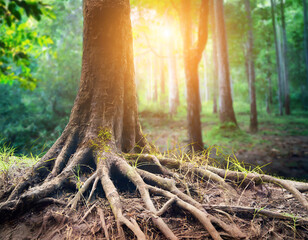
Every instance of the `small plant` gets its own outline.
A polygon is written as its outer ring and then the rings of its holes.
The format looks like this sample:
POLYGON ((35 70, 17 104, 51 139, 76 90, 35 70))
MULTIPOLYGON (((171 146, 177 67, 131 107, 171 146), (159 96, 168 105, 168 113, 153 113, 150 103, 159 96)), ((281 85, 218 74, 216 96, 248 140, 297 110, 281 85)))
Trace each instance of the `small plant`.
POLYGON ((253 222, 255 218, 260 212, 261 211, 265 209, 265 207, 259 209, 255 209, 253 216, 252 222, 253 222))

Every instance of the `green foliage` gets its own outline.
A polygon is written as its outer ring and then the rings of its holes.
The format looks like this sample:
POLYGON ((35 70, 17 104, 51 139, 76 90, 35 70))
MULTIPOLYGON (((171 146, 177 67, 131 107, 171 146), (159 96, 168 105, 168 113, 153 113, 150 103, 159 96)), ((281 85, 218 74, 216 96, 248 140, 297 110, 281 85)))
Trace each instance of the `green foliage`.
POLYGON ((43 15, 46 15, 50 17, 54 17, 48 6, 39 1, 27 0, 29 1, 19 0, 0 0, 0 33, 1 37, 0 44, 0 83, 10 83, 17 82, 21 87, 33 90, 36 86, 38 80, 33 75, 33 73, 37 67, 36 59, 49 45, 53 43, 51 39, 44 35, 39 35, 36 31, 37 21, 40 21, 43 15))

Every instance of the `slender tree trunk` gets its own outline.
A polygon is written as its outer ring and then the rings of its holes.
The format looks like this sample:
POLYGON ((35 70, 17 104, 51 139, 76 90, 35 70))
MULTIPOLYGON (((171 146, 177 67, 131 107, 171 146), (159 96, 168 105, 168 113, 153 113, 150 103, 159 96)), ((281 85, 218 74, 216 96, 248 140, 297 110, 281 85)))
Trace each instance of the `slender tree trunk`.
MULTIPOLYGON (((268 87, 268 91, 266 95, 267 95, 266 100, 266 110, 268 114, 271 114, 271 107, 273 103, 272 94, 272 86, 271 71, 269 70, 267 70, 266 79, 267 77, 268 87)), ((268 54, 266 57, 267 61, 267 65, 270 66, 271 62, 270 60, 270 56, 268 54)))
POLYGON ((214 1, 216 0, 212 0, 211 3, 211 27, 212 33, 213 51, 212 53, 213 57, 213 113, 216 114, 217 112, 217 105, 218 79, 218 66, 217 47, 217 42, 216 31, 215 14, 214 1))
POLYGON ((285 14, 284 0, 280 0, 281 6, 281 11, 282 31, 282 38, 283 58, 284 76, 285 74, 284 81, 284 103, 286 116, 291 114, 290 105, 290 101, 289 82, 289 70, 288 65, 289 67, 288 58, 288 52, 287 35, 286 31, 285 14))
POLYGON ((184 52, 184 64, 186 80, 187 92, 187 109, 188 125, 189 141, 190 141, 192 150, 197 151, 203 151, 202 131, 201 127, 200 114, 201 106, 199 85, 198 66, 202 56, 202 53, 206 45, 208 38, 208 22, 209 4, 209 0, 201 0, 200 14, 198 34, 198 39, 196 44, 192 44, 192 27, 191 4, 191 0, 181 0, 181 13, 180 17, 182 34, 183 38, 184 52))
POLYGON ((169 51, 168 63, 169 81, 169 112, 171 116, 175 114, 177 112, 177 108, 179 104, 179 96, 178 81, 177 77, 176 60, 174 45, 173 39, 171 36, 169 39, 169 47, 168 45, 169 51))
POLYGON ((306 76, 307 86, 306 86, 308 89, 308 0, 303 0, 304 17, 304 39, 305 51, 306 67, 306 76))
POLYGON ((203 78, 204 80, 204 100, 207 102, 209 99, 209 86, 208 81, 207 66, 207 56, 205 52, 204 52, 203 56, 204 72, 203 78))
POLYGON ((248 42, 247 47, 248 47, 246 56, 247 60, 247 65, 249 86, 250 106, 250 131, 254 133, 258 131, 257 109, 256 101, 255 80, 255 70, 253 52, 254 47, 253 34, 253 25, 252 21, 251 12, 250 0, 245 0, 245 5, 248 22, 248 42))
POLYGON ((219 108, 219 114, 221 123, 232 122, 237 125, 236 119, 233 107, 231 88, 230 76, 229 67, 228 52, 226 31, 225 26, 224 11, 223 0, 215 0, 214 3, 215 8, 215 12, 217 44, 217 53, 219 65, 219 108))
POLYGON ((275 0, 271 0, 271 12, 272 20, 274 35, 275 42, 276 56, 276 60, 278 79, 278 92, 279 110, 279 114, 282 115, 283 115, 283 102, 282 98, 283 94, 282 89, 282 76, 279 52, 279 46, 277 33, 276 24, 276 15, 275 17, 276 2, 275 0))

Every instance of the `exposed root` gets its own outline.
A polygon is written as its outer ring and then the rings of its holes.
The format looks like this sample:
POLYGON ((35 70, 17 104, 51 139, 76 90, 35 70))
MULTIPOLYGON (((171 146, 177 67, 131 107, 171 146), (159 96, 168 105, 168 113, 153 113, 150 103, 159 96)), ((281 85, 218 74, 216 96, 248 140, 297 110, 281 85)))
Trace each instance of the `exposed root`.
POLYGON ((122 206, 121 202, 120 197, 116 188, 111 180, 109 176, 109 172, 110 170, 105 164, 101 164, 100 166, 101 174, 100 173, 101 181, 102 185, 107 198, 110 204, 113 213, 117 221, 118 229, 119 233, 123 236, 123 230, 121 226, 123 224, 124 224, 135 234, 138 239, 139 240, 145 240, 146 238, 145 234, 142 231, 138 225, 135 221, 130 221, 124 216, 123 215, 122 210, 122 206))
POLYGON ((299 218, 290 216, 286 214, 279 213, 264 209, 253 208, 251 207, 231 206, 227 206, 217 205, 219 206, 213 205, 203 205, 204 209, 211 211, 219 210, 234 214, 245 214, 254 215, 256 214, 265 216, 270 218, 275 219, 287 220, 293 222, 295 221, 298 225, 304 226, 308 226, 308 219, 306 218, 299 218))
POLYGON ((105 221, 105 217, 102 209, 98 207, 97 206, 97 211, 100 217, 101 224, 104 231, 105 237, 107 240, 109 240, 110 239, 107 227, 105 221))
POLYGON ((146 207, 153 215, 152 220, 153 222, 161 231, 168 239, 178 239, 162 219, 156 215, 157 210, 156 209, 150 197, 150 195, 147 186, 144 182, 143 180, 137 172, 135 168, 132 167, 123 159, 121 157, 117 163, 117 166, 122 173, 123 173, 134 183, 138 190, 143 200, 146 207))
POLYGON ((89 210, 88 208, 88 212, 87 210, 86 212, 80 221, 81 222, 83 222, 92 211, 96 206, 97 204, 97 202, 91 206, 89 210))
POLYGON ((70 202, 70 203, 67 205, 71 207, 71 209, 75 209, 77 205, 79 200, 80 200, 84 193, 89 187, 89 186, 92 182, 97 176, 97 172, 95 172, 92 176, 87 179, 81 188, 75 196, 70 202))
MULTIPOLYGON (((292 217, 262 209, 225 206, 204 206, 187 193, 180 190, 176 184, 184 185, 182 172, 219 183, 219 186, 234 197, 238 197, 238 193, 232 186, 225 182, 225 178, 235 182, 247 180, 259 183, 265 182, 274 183, 290 191, 301 203, 308 210, 308 202, 298 190, 305 190, 306 185, 290 181, 278 179, 270 176, 250 173, 241 173, 214 168, 209 166, 205 167, 198 167, 191 163, 180 164, 177 160, 162 158, 146 154, 136 155, 124 155, 135 162, 135 167, 130 166, 123 157, 110 151, 102 152, 98 151, 96 157, 96 169, 87 178, 73 198, 67 205, 75 210, 82 197, 87 205, 90 202, 100 181, 117 223, 118 233, 121 239, 125 238, 123 229, 124 225, 134 233, 138 240, 145 240, 146 236, 134 218, 128 218, 123 212, 123 206, 117 189, 111 179, 111 167, 115 168, 135 185, 146 208, 145 216, 149 216, 154 224, 167 239, 179 239, 161 217, 176 205, 194 216, 215 240, 220 239, 225 235, 237 239, 245 238, 243 232, 237 227, 228 213, 240 213, 259 214, 271 218, 291 221, 292 217), (160 209, 156 208, 150 193, 155 195, 164 196, 167 200, 160 209), (232 223, 228 224, 208 212, 219 210, 230 218, 232 223), (225 232, 221 233, 214 227, 218 225, 225 232), (89 190, 89 197, 84 199, 84 193, 89 190), (170 169, 181 170, 176 173, 170 169), (149 164, 153 168, 148 168, 149 164)), ((63 188, 73 181, 74 169, 89 157, 89 148, 77 149, 75 154, 70 158, 69 149, 75 149, 75 144, 68 145, 63 142, 64 147, 52 164, 40 165, 50 169, 51 174, 33 173, 36 177, 41 176, 40 181, 27 180, 21 183, 14 189, 6 202, 0 204, 0 214, 12 215, 17 212, 22 212, 36 204, 67 204, 52 197, 55 192, 63 188), (33 183, 41 183, 33 188, 33 183), (66 165, 63 169, 62 164, 66 165)), ((85 220, 96 207, 106 239, 110 239, 103 211, 95 202, 89 210, 85 213, 81 221, 85 220)), ((308 220, 304 218, 297 218, 297 223, 301 225, 307 225, 308 220)), ((76 188, 76 182, 72 182, 76 188)))
MULTIPOLYGON (((211 221, 215 220, 214 216, 213 218, 209 215, 190 204, 184 201, 173 194, 165 190, 163 190, 159 188, 151 186, 148 186, 149 190, 157 194, 162 195, 170 199, 175 198, 176 200, 177 205, 183 209, 191 213, 195 218, 199 220, 201 224, 205 227, 214 240, 218 240, 222 239, 220 235, 213 225, 212 225, 211 221)), ((223 229, 228 231, 233 237, 237 239, 246 237, 241 232, 231 228, 232 227, 227 227, 227 229, 223 229)))
MULTIPOLYGON (((259 183, 265 182, 269 183, 273 183, 280 186, 284 188, 294 195, 295 198, 302 204, 304 208, 308 211, 308 202, 305 197, 301 194, 299 190, 307 190, 308 184, 287 180, 280 179, 267 175, 263 174, 247 173, 232 171, 217 168, 209 166, 206 167, 206 170, 204 167, 200 166, 198 171, 205 172, 203 171, 209 170, 206 172, 211 172, 215 174, 220 177, 220 179, 227 179, 235 182, 247 180, 259 183)), ((159 158, 160 163, 164 166, 171 168, 178 168, 181 166, 180 162, 174 159, 163 158, 159 158)), ((219 178, 214 177, 220 182, 219 178)))
POLYGON ((95 179, 94 183, 93 184, 92 189, 88 198, 87 203, 86 201, 87 205, 90 201, 95 191, 99 180, 99 176, 98 175, 95 179))
POLYGON ((211 180, 219 184, 219 185, 222 189, 227 190, 230 195, 231 193, 233 197, 238 195, 235 189, 225 182, 225 181, 222 177, 215 173, 205 169, 201 168, 194 164, 190 163, 181 163, 178 161, 171 159, 162 158, 158 159, 156 156, 147 154, 145 155, 131 155, 127 157, 132 158, 134 158, 136 161, 141 162, 153 163, 159 167, 161 169, 163 169, 162 172, 166 172, 167 171, 169 176, 175 176, 169 173, 169 170, 164 167, 166 167, 170 169, 174 169, 177 170, 181 169, 183 173, 184 172, 196 175, 202 179, 209 180, 211 180))
POLYGON ((233 237, 237 238, 241 238, 245 235, 235 226, 231 227, 221 221, 215 217, 210 215, 204 211, 202 205, 198 202, 178 189, 175 185, 175 183, 173 180, 160 177, 142 170, 138 170, 141 176, 162 188, 159 193, 159 188, 149 188, 154 190, 158 193, 171 199, 177 197, 177 202, 179 198, 181 201, 181 207, 187 210, 193 214, 203 225, 207 230, 211 229, 210 235, 214 238, 217 231, 212 229, 212 223, 210 226, 208 222, 201 222, 200 217, 201 217, 200 212, 202 212, 202 216, 207 218, 211 221, 216 223, 220 225, 226 232, 230 233, 233 237), (165 188, 167 190, 161 190, 165 188), (195 212, 197 208, 198 212, 195 212))
POLYGON ((291 193, 292 193, 295 198, 302 204, 306 211, 308 211, 308 202, 306 199, 296 187, 303 189, 304 185, 305 186, 304 182, 303 185, 293 181, 285 180, 273 177, 268 175, 262 174, 248 173, 238 172, 221 169, 216 168, 209 166, 208 165, 208 170, 215 173, 220 176, 233 181, 238 181, 249 180, 258 183, 266 182, 267 183, 272 183, 282 187, 289 191, 291 193))
POLYGON ((55 176, 59 174, 65 167, 72 153, 74 153, 76 149, 77 144, 76 137, 76 133, 71 133, 73 134, 70 134, 67 140, 60 153, 57 157, 54 162, 54 165, 52 170, 48 176, 47 179, 50 179, 55 176))

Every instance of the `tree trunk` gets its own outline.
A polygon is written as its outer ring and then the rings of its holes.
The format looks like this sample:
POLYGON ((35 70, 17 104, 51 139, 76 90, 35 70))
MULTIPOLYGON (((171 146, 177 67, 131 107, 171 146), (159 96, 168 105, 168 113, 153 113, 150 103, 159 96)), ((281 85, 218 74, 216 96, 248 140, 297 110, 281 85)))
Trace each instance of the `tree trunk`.
POLYGON ((248 79, 249 85, 250 107, 250 131, 254 133, 258 131, 257 109, 256 102, 255 80, 255 70, 253 52, 254 45, 253 40, 253 25, 252 21, 251 12, 250 0, 245 0, 245 6, 248 22, 248 40, 246 57, 247 61, 248 79))
POLYGON ((191 147, 194 151, 203 151, 202 131, 201 127, 200 114, 201 106, 199 85, 198 66, 202 56, 202 53, 206 45, 208 37, 208 26, 209 0, 202 0, 200 10, 200 17, 199 24, 198 39, 197 43, 193 46, 192 39, 192 27, 191 4, 191 0, 181 0, 181 14, 180 18, 184 49, 184 63, 186 80, 187 92, 187 107, 188 127, 189 139, 191 147))
POLYGON ((168 59, 169 85, 169 112, 172 117, 177 112, 177 108, 179 105, 179 93, 178 82, 176 64, 176 58, 173 39, 171 36, 169 39, 169 47, 168 45, 169 53, 168 59))
POLYGON ((203 57, 204 73, 203 77, 204 81, 204 99, 207 103, 209 100, 209 86, 208 81, 207 66, 208 66, 207 63, 207 56, 205 52, 204 51, 203 57))
POLYGON ((304 18, 304 40, 305 50, 306 68, 306 76, 307 86, 306 86, 308 89, 308 0, 303 0, 304 18))
MULTIPOLYGON (((272 94, 272 86, 271 71, 269 70, 267 70, 266 79, 267 77, 268 87, 268 91, 266 95, 267 95, 266 100, 266 110, 268 114, 271 114, 271 107, 273 103, 272 94)), ((271 63, 269 54, 268 53, 266 57, 268 66, 270 66, 271 63)))
POLYGON ((274 34, 275 43, 276 55, 276 62, 278 78, 278 93, 279 109, 279 113, 282 117, 283 113, 283 102, 282 98, 283 94, 282 87, 282 73, 279 54, 279 46, 277 33, 276 24, 275 10, 276 8, 276 2, 275 0, 271 0, 271 10, 272 22, 274 34))
POLYGON ((215 20, 215 12, 214 1, 216 0, 212 0, 211 3, 211 27, 212 33, 213 51, 212 53, 213 57, 213 113, 216 114, 217 112, 217 105, 218 79, 219 74, 218 73, 218 65, 217 46, 216 25, 215 20))
POLYGON ((223 0, 214 0, 216 26, 217 46, 217 53, 219 65, 218 64, 219 74, 219 114, 221 123, 232 122, 236 125, 237 124, 234 112, 231 91, 229 66, 228 55, 227 39, 225 26, 224 11, 223 0))
POLYGON ((282 31, 282 46, 283 50, 282 54, 283 56, 282 61, 283 59, 284 75, 284 104, 286 116, 291 114, 290 106, 290 102, 289 83, 289 70, 288 65, 289 67, 288 60, 288 51, 287 36, 286 29, 284 4, 284 0, 280 0, 281 6, 280 10, 281 10, 282 31))

